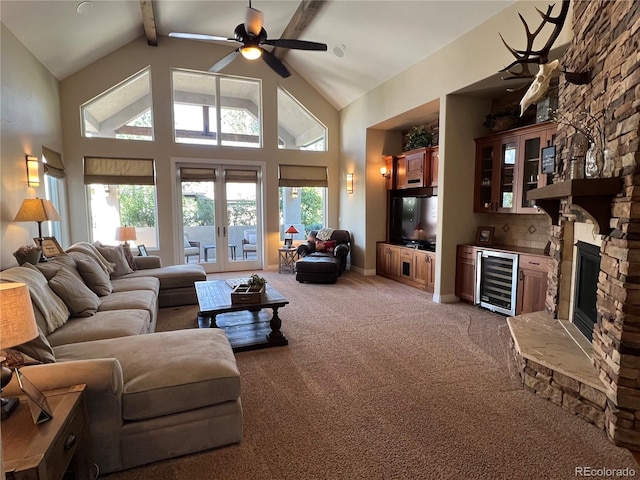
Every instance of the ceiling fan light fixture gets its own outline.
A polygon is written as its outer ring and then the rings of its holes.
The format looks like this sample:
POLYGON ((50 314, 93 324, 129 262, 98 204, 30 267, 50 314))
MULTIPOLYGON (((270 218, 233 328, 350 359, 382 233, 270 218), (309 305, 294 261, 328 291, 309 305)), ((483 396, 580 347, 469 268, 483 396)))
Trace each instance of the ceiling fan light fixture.
POLYGON ((246 46, 240 48, 240 51, 243 57, 249 60, 255 60, 261 57, 263 51, 259 48, 254 46, 246 46))

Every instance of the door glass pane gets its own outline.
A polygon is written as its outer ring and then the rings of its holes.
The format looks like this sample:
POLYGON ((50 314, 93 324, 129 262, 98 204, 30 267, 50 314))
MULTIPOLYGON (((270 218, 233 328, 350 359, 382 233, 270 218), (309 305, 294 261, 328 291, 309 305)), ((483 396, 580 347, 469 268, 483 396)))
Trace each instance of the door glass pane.
POLYGON ((521 207, 535 207, 535 201, 531 200, 526 200, 526 193, 531 190, 537 188, 538 182, 538 176, 540 161, 540 155, 541 149, 540 138, 526 139, 524 145, 524 157, 522 183, 522 202, 521 207))
POLYGON ((196 180, 182 181, 182 207, 185 263, 211 262, 215 263, 217 254, 216 235, 215 201, 215 181, 204 180, 196 180))
POLYGON ((491 205, 492 199, 492 187, 493 165, 493 158, 494 150, 493 145, 490 146, 482 147, 481 152, 481 169, 480 192, 480 206, 491 205))
POLYGON ((228 257, 229 261, 256 260, 261 247, 261 239, 258 232, 256 195, 257 189, 257 171, 225 170, 225 179, 227 213, 228 257))
POLYGON ((516 155, 517 150, 515 141, 502 144, 501 167, 500 204, 501 208, 513 208, 513 190, 514 174, 516 155))

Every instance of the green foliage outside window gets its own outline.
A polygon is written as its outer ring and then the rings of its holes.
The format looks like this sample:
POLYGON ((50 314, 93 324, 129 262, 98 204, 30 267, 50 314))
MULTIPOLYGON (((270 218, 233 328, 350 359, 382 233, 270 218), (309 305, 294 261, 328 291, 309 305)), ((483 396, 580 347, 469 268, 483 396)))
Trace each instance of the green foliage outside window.
POLYGON ((183 218, 184 226, 210 226, 214 225, 214 218, 215 205, 213 200, 203 195, 191 195, 193 196, 184 195, 182 198, 183 218))
POLYGON ((155 215, 155 186, 149 185, 121 185, 116 187, 119 189, 120 215, 120 224, 138 227, 155 227, 156 218, 155 215))

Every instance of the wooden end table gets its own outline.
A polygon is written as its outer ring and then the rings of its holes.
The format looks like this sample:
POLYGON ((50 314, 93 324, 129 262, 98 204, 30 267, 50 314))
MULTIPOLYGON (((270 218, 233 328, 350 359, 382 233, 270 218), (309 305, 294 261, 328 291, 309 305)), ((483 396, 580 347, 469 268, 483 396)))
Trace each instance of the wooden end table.
POLYGON ((53 415, 51 420, 37 425, 33 422, 26 397, 20 397, 19 405, 9 418, 2 421, 1 432, 4 464, 3 465, 7 480, 62 480, 70 466, 76 480, 81 479, 86 480, 91 478, 90 443, 84 395, 85 385, 77 385, 62 389, 44 392, 53 415))

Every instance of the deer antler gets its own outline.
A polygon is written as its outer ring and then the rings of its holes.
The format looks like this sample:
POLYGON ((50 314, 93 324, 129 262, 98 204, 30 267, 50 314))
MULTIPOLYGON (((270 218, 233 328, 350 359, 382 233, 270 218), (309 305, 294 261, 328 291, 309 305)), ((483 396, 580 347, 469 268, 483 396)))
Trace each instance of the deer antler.
POLYGON ((544 64, 548 63, 548 55, 554 43, 560 34, 567 16, 569 10, 570 0, 563 0, 561 11, 557 17, 551 17, 555 4, 549 5, 546 14, 536 8, 536 10, 542 18, 542 22, 534 32, 531 32, 527 23, 520 13, 519 16, 524 26, 527 37, 527 45, 525 50, 517 50, 509 46, 504 39, 501 34, 499 34, 502 41, 505 46, 514 56, 517 59, 499 72, 508 72, 511 76, 502 78, 506 80, 529 78, 536 76, 529 70, 529 64, 544 64), (534 41, 547 23, 553 24, 554 28, 549 38, 543 47, 538 50, 534 50, 534 41), (522 68, 518 73, 511 70, 518 65, 522 68))

